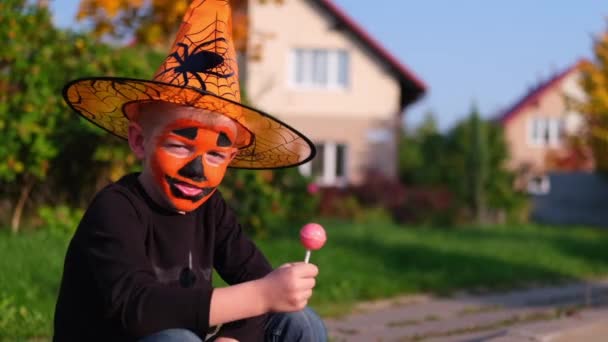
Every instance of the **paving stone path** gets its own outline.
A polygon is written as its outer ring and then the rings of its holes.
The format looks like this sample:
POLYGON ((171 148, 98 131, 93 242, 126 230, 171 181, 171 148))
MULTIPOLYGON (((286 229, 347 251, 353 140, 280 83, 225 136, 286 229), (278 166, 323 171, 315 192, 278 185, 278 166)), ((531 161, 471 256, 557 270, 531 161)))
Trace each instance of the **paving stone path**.
POLYGON ((449 342, 481 341, 504 342, 527 341, 554 341, 558 342, 581 341, 608 341, 608 279, 589 282, 511 291, 507 293, 479 295, 464 294, 446 298, 438 298, 430 296, 408 296, 361 306, 359 312, 342 318, 328 320, 327 324, 332 341, 416 341, 449 342))

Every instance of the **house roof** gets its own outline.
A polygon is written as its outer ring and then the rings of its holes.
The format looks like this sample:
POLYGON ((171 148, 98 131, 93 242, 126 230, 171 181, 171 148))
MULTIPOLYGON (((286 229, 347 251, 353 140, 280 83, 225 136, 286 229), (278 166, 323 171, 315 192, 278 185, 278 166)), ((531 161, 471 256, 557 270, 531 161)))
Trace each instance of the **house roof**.
POLYGON ((367 47, 375 54, 394 72, 398 79, 401 89, 401 96, 400 105, 402 109, 419 99, 426 91, 427 87, 425 83, 411 71, 406 67, 393 55, 351 18, 331 0, 314 0, 319 6, 327 11, 330 15, 336 19, 340 26, 353 34, 363 45, 367 47))
POLYGON ((531 105, 536 104, 541 97, 556 87, 569 75, 578 69, 583 61, 581 60, 555 75, 548 80, 539 84, 533 88, 514 104, 502 113, 499 117, 499 122, 504 125, 506 124, 520 113, 531 105))

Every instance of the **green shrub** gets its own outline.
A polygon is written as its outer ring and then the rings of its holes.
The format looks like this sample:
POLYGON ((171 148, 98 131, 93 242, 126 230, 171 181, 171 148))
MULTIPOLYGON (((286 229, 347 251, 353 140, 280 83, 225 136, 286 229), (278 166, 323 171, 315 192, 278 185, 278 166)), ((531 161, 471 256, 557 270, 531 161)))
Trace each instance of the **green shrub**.
POLYGON ((72 208, 66 205, 61 205, 57 206, 43 206, 39 208, 38 213, 43 222, 43 226, 53 233, 72 235, 79 223, 84 213, 83 209, 76 208, 72 208))
POLYGON ((229 205, 235 209, 241 223, 256 236, 261 237, 268 235, 272 231, 281 231, 286 224, 297 225, 309 220, 316 215, 318 204, 317 196, 306 191, 310 180, 300 174, 296 168, 291 169, 269 170, 241 170, 235 169, 229 171, 220 188, 229 205))

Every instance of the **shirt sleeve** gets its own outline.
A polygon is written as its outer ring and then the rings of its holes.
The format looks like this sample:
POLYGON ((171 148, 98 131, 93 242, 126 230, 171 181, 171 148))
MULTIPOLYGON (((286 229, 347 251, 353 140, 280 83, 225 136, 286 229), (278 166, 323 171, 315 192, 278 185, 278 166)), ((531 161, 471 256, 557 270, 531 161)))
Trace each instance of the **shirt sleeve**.
POLYGON ((222 278, 229 284, 236 284, 261 278, 272 271, 272 267, 262 253, 246 235, 243 231, 242 227, 238 222, 234 213, 219 194, 214 204, 214 212, 216 219, 216 229, 214 264, 215 268, 222 278))
MULTIPOLYGON (((217 226, 214 265, 219 275, 230 285, 261 278, 272 272, 272 267, 261 252, 245 234, 234 213, 221 197, 219 196, 214 208, 217 219, 217 226)), ((230 337, 242 341, 264 341, 264 326, 268 315, 259 316, 233 322, 224 325, 217 336, 230 337)))
POLYGON ((98 289, 102 296, 105 316, 117 322, 130 334, 136 337, 142 337, 165 329, 179 327, 202 333, 208 331, 209 311, 212 288, 183 288, 169 287, 157 282, 154 272, 145 252, 145 225, 129 196, 119 191, 102 191, 95 199, 87 211, 79 228, 79 244, 98 289))

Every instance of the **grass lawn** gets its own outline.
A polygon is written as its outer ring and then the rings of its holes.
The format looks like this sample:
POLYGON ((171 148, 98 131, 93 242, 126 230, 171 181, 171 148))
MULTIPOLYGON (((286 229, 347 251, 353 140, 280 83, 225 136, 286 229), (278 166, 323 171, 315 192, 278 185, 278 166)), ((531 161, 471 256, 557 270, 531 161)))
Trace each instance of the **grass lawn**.
MULTIPOLYGON (((370 225, 325 222, 325 226, 328 236, 328 241, 323 249, 313 253, 311 261, 319 266, 320 272, 312 304, 323 315, 339 315, 349 311, 357 302, 406 294, 423 292, 444 295, 457 290, 501 290, 538 283, 546 284, 578 279, 586 279, 608 275, 608 231, 586 228, 564 228, 533 226, 445 229, 417 228, 383 224, 378 226, 370 225)), ((260 246, 275 266, 287 260, 303 259, 304 253, 296 238, 286 238, 259 242, 260 246)))
MULTIPOLYGON (((424 292, 444 294, 461 289, 504 289, 532 283, 551 283, 564 280, 590 278, 608 274, 608 231, 579 228, 557 228, 532 226, 453 229, 425 229, 379 224, 357 224, 329 221, 324 223, 329 240, 322 250, 313 253, 311 261, 319 266, 321 271, 311 305, 325 316, 345 313, 358 301, 389 297, 401 294, 424 292)), ((12 236, 3 229, 0 233, 0 338, 23 336, 50 336, 52 316, 67 240, 42 231, 12 236)), ((298 228, 291 228, 292 232, 267 240, 259 241, 259 245, 274 265, 296 260, 303 260, 304 252, 298 241, 298 228)))

